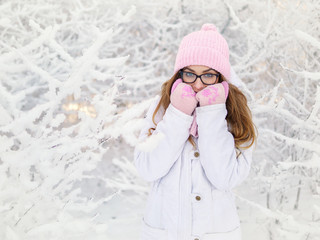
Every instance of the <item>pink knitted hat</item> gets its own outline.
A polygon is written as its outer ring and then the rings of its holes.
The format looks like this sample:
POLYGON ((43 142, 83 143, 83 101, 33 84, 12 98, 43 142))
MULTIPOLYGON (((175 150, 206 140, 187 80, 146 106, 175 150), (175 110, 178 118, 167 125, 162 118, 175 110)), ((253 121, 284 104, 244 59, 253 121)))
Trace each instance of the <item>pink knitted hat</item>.
POLYGON ((178 52, 176 58, 174 70, 174 74, 181 69, 187 66, 192 65, 204 65, 212 68, 219 72, 228 80, 230 80, 230 74, 229 51, 228 44, 221 34, 218 32, 216 27, 212 24, 203 24, 203 25, 200 31, 193 32, 185 36, 182 40, 180 44, 178 52))

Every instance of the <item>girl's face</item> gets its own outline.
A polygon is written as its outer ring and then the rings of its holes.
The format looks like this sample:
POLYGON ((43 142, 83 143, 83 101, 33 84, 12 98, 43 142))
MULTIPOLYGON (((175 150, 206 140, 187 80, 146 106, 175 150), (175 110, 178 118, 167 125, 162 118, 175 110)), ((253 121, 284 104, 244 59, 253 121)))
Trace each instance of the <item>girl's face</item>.
MULTIPOLYGON (((193 73, 197 75, 213 73, 211 74, 217 74, 218 72, 211 68, 203 65, 191 65, 184 68, 183 67, 183 71, 193 73)), ((198 77, 195 82, 191 83, 187 83, 187 84, 191 85, 193 89, 196 93, 208 86, 209 85, 204 85, 199 77, 198 77)), ((215 83, 219 82, 218 81, 218 79, 217 79, 215 83)))

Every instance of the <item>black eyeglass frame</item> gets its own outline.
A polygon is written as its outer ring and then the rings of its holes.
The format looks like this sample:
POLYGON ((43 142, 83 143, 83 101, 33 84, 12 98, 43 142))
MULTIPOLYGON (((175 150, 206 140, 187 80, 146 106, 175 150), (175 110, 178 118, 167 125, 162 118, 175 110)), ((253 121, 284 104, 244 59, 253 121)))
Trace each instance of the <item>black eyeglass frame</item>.
POLYGON ((199 75, 196 74, 191 72, 187 72, 188 73, 194 74, 196 77, 194 81, 192 82, 185 82, 183 79, 183 72, 185 72, 187 71, 183 71, 182 68, 180 71, 179 69, 179 74, 181 78, 184 83, 193 83, 198 79, 196 78, 200 78, 201 82, 205 85, 213 85, 217 83, 208 84, 204 83, 204 82, 201 77, 204 75, 209 74, 215 75, 217 78, 219 83, 220 77, 221 74, 219 73, 216 74, 212 73, 206 73, 199 75))

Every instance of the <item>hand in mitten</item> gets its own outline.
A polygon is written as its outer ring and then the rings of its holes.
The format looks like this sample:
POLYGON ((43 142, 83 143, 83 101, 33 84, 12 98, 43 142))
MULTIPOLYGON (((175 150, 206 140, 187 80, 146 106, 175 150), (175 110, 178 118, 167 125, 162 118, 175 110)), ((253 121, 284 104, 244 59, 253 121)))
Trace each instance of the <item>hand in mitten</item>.
POLYGON ((198 102, 196 98, 196 94, 193 90, 191 86, 185 83, 184 84, 180 78, 174 82, 174 83, 171 89, 171 93, 170 100, 173 106, 183 112, 189 115, 191 115, 197 105, 198 102))
POLYGON ((225 81, 221 82, 223 83, 218 83, 213 85, 209 85, 209 86, 203 89, 196 94, 196 98, 199 102, 201 107, 202 106, 203 106, 215 104, 225 103, 228 96, 229 87, 227 82, 225 81))

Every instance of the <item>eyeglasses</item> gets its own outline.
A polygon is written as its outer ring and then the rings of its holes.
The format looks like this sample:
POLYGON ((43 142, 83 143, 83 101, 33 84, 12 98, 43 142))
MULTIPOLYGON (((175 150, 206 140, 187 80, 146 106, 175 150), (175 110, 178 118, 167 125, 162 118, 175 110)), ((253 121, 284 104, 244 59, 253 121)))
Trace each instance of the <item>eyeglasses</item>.
POLYGON ((188 83, 194 83, 197 79, 199 77, 201 81, 204 85, 211 85, 215 84, 217 80, 220 76, 220 73, 215 74, 211 73, 207 73, 199 75, 181 70, 180 69, 179 73, 183 81, 183 82, 188 83))

